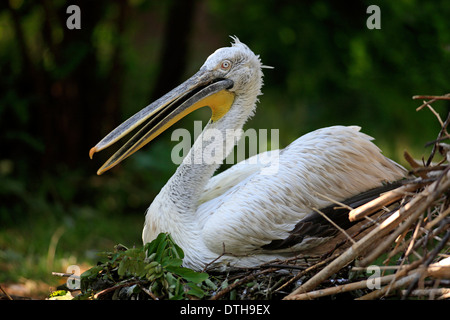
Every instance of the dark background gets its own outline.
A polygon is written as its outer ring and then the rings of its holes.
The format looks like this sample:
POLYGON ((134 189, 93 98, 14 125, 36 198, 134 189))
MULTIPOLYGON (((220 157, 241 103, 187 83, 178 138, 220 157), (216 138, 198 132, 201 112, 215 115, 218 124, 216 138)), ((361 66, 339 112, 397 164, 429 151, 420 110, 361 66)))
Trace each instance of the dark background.
MULTIPOLYGON (((90 160, 87 153, 101 138, 121 122, 192 75, 213 51, 230 43, 229 35, 235 35, 261 57, 264 64, 275 67, 265 70, 265 84, 256 115, 245 128, 280 128, 280 146, 284 147, 299 136, 319 127, 337 124, 362 126, 363 131, 374 137, 385 154, 404 164, 402 153, 407 149, 417 160, 429 151, 424 145, 435 138, 440 128, 436 118, 428 110, 414 111, 423 102, 411 99, 416 94, 440 95, 450 92, 450 2, 445 0, 347 1, 214 0, 154 1, 137 0, 91 1, 10 0, 0 2, 0 282, 8 283, 33 279, 52 281, 48 276, 51 271, 61 271, 69 264, 89 264, 96 259, 95 252, 110 249, 114 244, 139 245, 145 210, 176 168, 170 160, 170 151, 176 142, 170 142, 171 130, 111 171, 99 177, 94 173, 114 150, 103 151, 90 160), (70 30, 66 27, 67 7, 75 3, 81 8, 81 30, 70 30), (366 26, 367 6, 377 4, 381 10, 381 30, 369 30, 366 26)), ((193 128, 193 120, 208 120, 209 112, 201 110, 189 116, 174 127, 193 128)), ((449 105, 441 101, 434 105, 442 117, 446 116, 449 105)))

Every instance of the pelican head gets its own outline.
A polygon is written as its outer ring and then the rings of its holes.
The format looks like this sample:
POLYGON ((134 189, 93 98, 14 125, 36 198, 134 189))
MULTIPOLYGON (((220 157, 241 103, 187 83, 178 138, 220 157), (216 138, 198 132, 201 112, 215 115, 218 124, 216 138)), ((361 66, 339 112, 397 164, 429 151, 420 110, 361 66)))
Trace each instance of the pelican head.
POLYGON ((241 110, 246 119, 252 113, 262 85, 262 66, 259 56, 255 55, 249 48, 233 36, 234 41, 231 47, 220 48, 210 55, 197 73, 165 95, 138 112, 120 125, 101 140, 95 147, 91 148, 89 154, 92 159, 94 153, 102 150, 113 144, 142 124, 141 129, 114 154, 104 164, 97 172, 99 175, 113 167, 151 141, 172 125, 188 114, 202 107, 210 107, 212 111, 211 122, 219 121, 234 107, 246 108, 250 110, 241 110), (252 100, 245 103, 234 104, 236 97, 252 100))

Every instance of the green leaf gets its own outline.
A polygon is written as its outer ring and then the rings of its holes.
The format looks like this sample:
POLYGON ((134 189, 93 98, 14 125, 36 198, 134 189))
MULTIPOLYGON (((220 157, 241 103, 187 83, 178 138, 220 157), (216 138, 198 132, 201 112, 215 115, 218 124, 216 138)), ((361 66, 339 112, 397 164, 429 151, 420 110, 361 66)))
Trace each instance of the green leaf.
POLYGON ((173 258, 167 257, 165 259, 164 257, 162 262, 163 263, 161 263, 163 267, 172 266, 177 267, 181 267, 182 263, 182 260, 177 258, 173 258))
POLYGON ((143 277, 146 275, 147 271, 145 268, 146 264, 141 262, 139 263, 138 263, 136 268, 135 275, 142 278, 143 277))
POLYGON ((87 278, 96 277, 98 274, 103 268, 103 266, 101 265, 97 265, 87 270, 81 274, 81 278, 87 278))
POLYGON ((156 253, 158 247, 161 242, 166 240, 166 236, 167 237, 165 233, 160 233, 157 237, 157 238, 152 241, 144 246, 144 250, 148 251, 147 252, 147 255, 151 255, 152 253, 156 253))
POLYGON ((184 253, 182 249, 175 243, 169 233, 168 235, 168 239, 169 239, 172 246, 172 251, 176 258, 183 259, 184 257, 184 253))
POLYGON ((155 260, 157 261, 161 261, 163 255, 168 244, 166 234, 160 234, 157 239, 159 238, 159 236, 163 235, 163 236, 159 242, 156 251, 156 255, 155 260))
POLYGON ((208 277, 205 281, 205 284, 209 287, 214 290, 217 290, 218 289, 217 285, 212 282, 208 277))
POLYGON ((125 255, 129 257, 136 258, 143 258, 145 257, 145 253, 143 252, 141 248, 133 248, 125 251, 124 254, 125 255))
POLYGON ((121 262, 120 262, 118 270, 118 275, 120 276, 124 276, 126 274, 127 270, 127 260, 128 260, 126 256, 125 256, 121 262))
POLYGON ((123 255, 122 253, 115 253, 110 260, 110 263, 114 263, 119 257, 123 255))
POLYGON ((191 289, 186 292, 188 295, 192 295, 198 297, 198 298, 202 298, 205 296, 205 292, 198 286, 194 283, 187 283, 186 286, 187 286, 191 289))
POLYGON ((209 274, 205 273, 197 272, 188 268, 183 267, 169 266, 165 268, 167 269, 167 270, 182 277, 188 281, 190 281, 196 283, 200 283, 207 279, 209 274))
POLYGON ((150 281, 152 291, 155 295, 172 299, 187 299, 186 294, 201 298, 207 295, 203 289, 215 286, 211 281, 204 287, 202 287, 204 281, 208 279, 209 275, 205 273, 197 272, 188 268, 182 267, 184 254, 181 248, 173 242, 171 236, 167 233, 161 233, 154 240, 140 248, 121 249, 106 255, 108 261, 93 268, 84 273, 81 284, 82 292, 94 291, 110 287, 116 283, 119 276, 121 281, 127 281, 130 277, 134 277, 134 280, 150 281))

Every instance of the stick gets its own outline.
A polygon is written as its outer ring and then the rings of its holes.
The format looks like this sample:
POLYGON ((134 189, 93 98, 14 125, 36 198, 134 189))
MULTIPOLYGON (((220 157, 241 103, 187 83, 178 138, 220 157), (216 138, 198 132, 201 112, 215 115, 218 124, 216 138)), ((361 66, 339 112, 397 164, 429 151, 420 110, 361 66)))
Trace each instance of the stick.
MULTIPOLYGON (((388 257, 386 259, 383 263, 388 263, 386 262, 401 251, 405 249, 405 248, 409 243, 410 242, 405 242, 397 247, 389 253, 388 257)), ((429 236, 432 237, 444 231, 445 231, 447 226, 441 226, 431 231, 431 232, 429 236)), ((426 237, 423 237, 415 244, 413 249, 416 249, 418 246, 423 245, 427 241, 426 237)), ((422 236, 425 231, 421 228, 419 236, 422 236)), ((438 218, 434 219, 436 220, 431 221, 430 224, 434 222, 433 221, 438 220, 438 218)), ((429 231, 426 225, 424 229, 429 231)))
POLYGON ((388 291, 396 290, 397 289, 405 286, 411 283, 416 277, 416 273, 413 274, 405 277, 404 277, 394 282, 392 285, 386 286, 378 290, 372 292, 361 297, 356 299, 357 300, 372 300, 380 297, 386 293, 388 291))
POLYGON ((422 226, 423 221, 424 220, 419 218, 419 220, 417 224, 411 239, 409 239, 409 244, 407 249, 404 255, 406 257, 408 257, 412 251, 416 242, 416 241, 418 238, 421 226, 422 226))
POLYGON ((320 193, 316 192, 316 195, 335 204, 336 204, 340 207, 339 208, 349 209, 347 210, 352 210, 353 208, 345 204, 335 200, 327 196, 320 193))
POLYGON ((429 101, 424 103, 419 107, 415 110, 418 111, 419 111, 428 104, 430 104, 436 101, 437 100, 449 100, 450 98, 450 94, 447 94, 442 96, 424 95, 417 95, 412 97, 412 99, 432 99, 429 101))
MULTIPOLYGON (((367 280, 363 280, 361 281, 342 285, 321 290, 313 291, 301 294, 296 295, 295 298, 297 300, 309 300, 330 295, 337 294, 350 291, 367 288, 367 280)), ((396 275, 386 275, 388 276, 378 277, 372 280, 379 281, 380 285, 388 283, 394 279, 396 275)))
POLYGON ((80 276, 76 275, 73 273, 64 273, 56 272, 52 272, 52 275, 60 277, 71 277, 76 279, 80 279, 80 276))
MULTIPOLYGON (((449 135, 446 133, 446 129, 450 122, 450 113, 449 113, 443 125, 442 124, 442 128, 438 135, 437 140, 438 140, 444 136, 445 135, 449 135)), ((433 146, 431 153, 426 163, 427 168, 430 165, 435 154, 438 146, 438 143, 435 143, 433 146)))
MULTIPOLYGON (((411 216, 406 218, 402 224, 381 243, 377 245, 377 247, 368 255, 362 260, 357 264, 362 267, 369 265, 373 261, 387 249, 395 240, 398 236, 404 232, 409 228, 411 224, 417 220, 417 214, 411 216)), ((419 211, 419 216, 421 213, 419 211)))
POLYGON ((450 186, 449 174, 447 173, 440 182, 436 181, 428 186, 410 202, 398 210, 356 243, 346 250, 341 256, 336 259, 301 286, 283 299, 294 299, 296 294, 305 293, 312 290, 325 280, 348 264, 360 254, 367 249, 377 240, 386 235, 402 221, 407 216, 413 215, 417 218, 427 208, 429 204, 435 201, 439 197, 442 192, 446 191, 450 186))
POLYGON ((152 292, 143 286, 141 285, 138 286, 148 295, 154 300, 159 300, 159 298, 155 296, 152 292))
POLYGON ((93 299, 98 299, 99 296, 107 293, 111 291, 115 291, 117 289, 124 287, 131 286, 137 284, 138 284, 142 281, 133 281, 131 282, 125 283, 116 285, 112 287, 107 288, 97 293, 93 296, 93 299))
POLYGON ((354 244, 356 243, 348 233, 340 227, 333 221, 323 213, 319 210, 315 208, 313 208, 311 209, 318 213, 329 222, 337 229, 341 232, 354 244))
POLYGON ((430 230, 438 223, 442 221, 444 218, 450 214, 450 207, 448 207, 445 211, 441 213, 433 220, 427 223, 424 228, 429 231, 430 230))
MULTIPOLYGON (((448 288, 433 288, 431 289, 416 289, 411 292, 410 295, 415 296, 427 296, 432 297, 445 295, 450 294, 450 289, 448 288)), ((406 290, 402 290, 402 294, 406 294, 406 290)), ((442 297, 438 297, 439 300, 442 297)))
POLYGON ((447 231, 441 242, 436 246, 430 254, 430 255, 425 262, 424 266, 417 276, 411 283, 408 288, 406 293, 405 294, 402 298, 402 300, 406 298, 416 285, 420 278, 426 277, 425 276, 430 273, 424 268, 428 268, 432 261, 435 257, 443 248, 449 240, 450 238, 450 230, 447 230, 447 231))
POLYGON ((321 261, 320 261, 312 266, 300 272, 284 284, 277 289, 276 291, 278 291, 282 289, 296 281, 309 272, 310 272, 327 263, 331 260, 336 258, 337 256, 338 255, 333 255, 321 261))
POLYGON ((6 296, 9 300, 13 300, 13 299, 1 286, 0 284, 0 289, 6 296))
MULTIPOLYGON (((450 259, 448 258, 440 262, 430 265, 428 268, 424 267, 418 269, 414 271, 409 275, 402 278, 396 281, 392 285, 386 286, 356 299, 358 300, 370 300, 378 298, 382 296, 387 292, 393 290, 409 285, 415 281, 419 279, 424 277, 431 276, 435 278, 441 278, 442 274, 447 275, 450 273, 450 259)), ((398 272, 404 274, 406 270, 411 268, 405 268, 398 272)), ((420 264, 420 260, 410 265, 411 267, 415 265, 420 264)))
POLYGON ((238 281, 237 281, 220 291, 215 295, 210 299, 212 300, 217 300, 219 299, 226 294, 242 284, 252 280, 261 274, 273 272, 274 271, 279 269, 275 268, 272 268, 270 269, 266 269, 259 272, 256 272, 249 275, 238 281))
POLYGON ((353 222, 361 219, 366 216, 371 214, 381 209, 381 208, 401 199, 405 194, 405 193, 417 190, 421 186, 416 184, 408 184, 387 192, 383 194, 379 197, 369 202, 354 209, 349 212, 349 220, 353 222))
POLYGON ((425 99, 442 100, 450 100, 450 93, 440 96, 430 95, 416 95, 411 98, 415 100, 419 99, 421 100, 425 99))

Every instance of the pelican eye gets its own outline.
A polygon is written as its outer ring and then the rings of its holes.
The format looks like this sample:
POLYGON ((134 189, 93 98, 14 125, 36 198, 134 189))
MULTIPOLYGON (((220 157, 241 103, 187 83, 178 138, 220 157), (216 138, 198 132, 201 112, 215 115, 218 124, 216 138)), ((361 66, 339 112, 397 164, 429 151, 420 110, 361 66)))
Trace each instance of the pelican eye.
POLYGON ((222 70, 227 71, 231 68, 231 62, 227 60, 223 60, 225 61, 222 61, 221 66, 220 66, 222 70))

